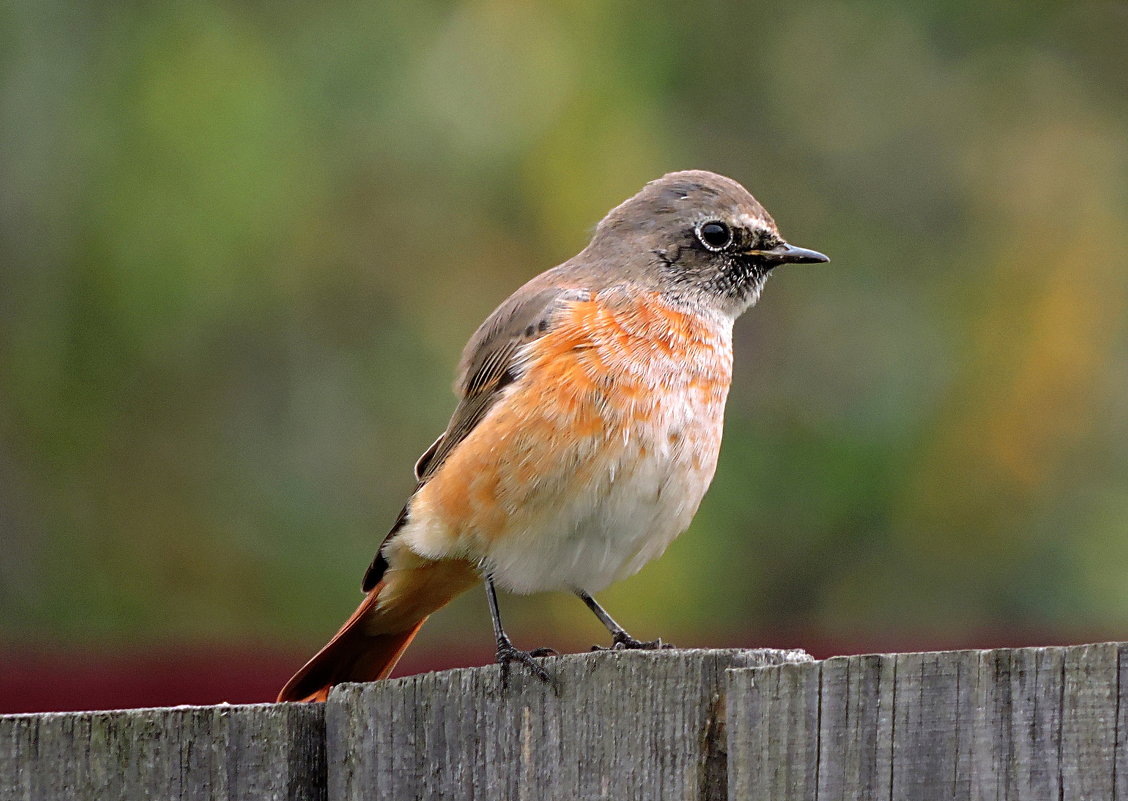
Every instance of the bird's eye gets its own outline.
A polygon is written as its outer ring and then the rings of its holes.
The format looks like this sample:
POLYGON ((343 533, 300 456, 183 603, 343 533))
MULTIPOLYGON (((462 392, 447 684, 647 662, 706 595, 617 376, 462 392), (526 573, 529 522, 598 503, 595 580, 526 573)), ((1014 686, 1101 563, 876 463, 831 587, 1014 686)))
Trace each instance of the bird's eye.
POLYGON ((725 248, 732 242, 732 232, 725 223, 717 221, 709 221, 698 226, 697 233, 698 238, 707 249, 715 251, 725 248))

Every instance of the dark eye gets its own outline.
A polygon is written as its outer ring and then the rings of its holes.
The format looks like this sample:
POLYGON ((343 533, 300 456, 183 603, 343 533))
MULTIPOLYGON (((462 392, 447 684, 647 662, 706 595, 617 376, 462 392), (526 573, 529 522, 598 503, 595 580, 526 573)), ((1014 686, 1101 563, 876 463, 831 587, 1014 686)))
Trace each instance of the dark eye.
POLYGON ((709 221, 700 225, 697 230, 698 237, 704 246, 711 250, 720 250, 728 246, 732 240, 732 233, 727 225, 718 221, 709 221))

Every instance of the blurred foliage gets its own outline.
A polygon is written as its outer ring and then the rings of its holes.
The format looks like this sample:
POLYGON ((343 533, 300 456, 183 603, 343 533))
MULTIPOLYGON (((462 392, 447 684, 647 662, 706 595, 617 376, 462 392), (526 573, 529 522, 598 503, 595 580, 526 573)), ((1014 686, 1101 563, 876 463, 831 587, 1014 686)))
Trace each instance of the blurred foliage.
MULTIPOLYGON (((698 642, 777 626, 839 632, 1005 629, 1120 631, 1128 627, 1128 63, 1128 6, 1121 2, 758 3, 416 2, 82 4, 70 0, 18 0, 0 9, 0 637, 68 642, 187 640, 318 642, 353 608, 362 571, 412 485, 410 466, 450 415, 449 381, 462 343, 499 301, 530 276, 576 252, 606 210, 666 170, 714 169, 741 180, 771 209, 790 240, 831 254, 831 266, 781 270, 758 308, 739 322, 726 440, 716 481, 693 528, 659 561, 603 598, 630 629, 698 642)), ((515 629, 583 622, 585 639, 598 631, 574 598, 507 599, 515 629)), ((490 636, 480 597, 436 617, 434 637, 490 636)))

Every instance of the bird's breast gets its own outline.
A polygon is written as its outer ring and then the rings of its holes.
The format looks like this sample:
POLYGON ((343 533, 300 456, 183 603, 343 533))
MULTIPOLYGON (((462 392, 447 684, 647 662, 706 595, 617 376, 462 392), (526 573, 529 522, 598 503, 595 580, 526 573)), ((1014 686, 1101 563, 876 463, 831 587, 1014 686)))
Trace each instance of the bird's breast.
POLYGON ((414 549, 433 558, 446 555, 480 560, 502 586, 521 593, 563 588, 595 591, 643 567, 688 526, 712 478, 720 445, 724 407, 731 376, 731 322, 670 307, 653 295, 632 299, 595 297, 567 307, 548 333, 525 348, 519 378, 412 502, 410 532, 414 549))

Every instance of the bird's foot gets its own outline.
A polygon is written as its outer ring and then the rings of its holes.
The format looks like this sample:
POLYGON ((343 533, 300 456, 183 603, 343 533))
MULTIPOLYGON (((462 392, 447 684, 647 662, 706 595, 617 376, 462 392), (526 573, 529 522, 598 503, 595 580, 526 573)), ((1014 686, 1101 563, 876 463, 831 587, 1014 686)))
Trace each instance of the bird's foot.
POLYGON ((558 656, 558 652, 551 648, 539 648, 528 651, 523 651, 513 646, 510 641, 506 640, 498 643, 496 658, 501 667, 501 679, 503 688, 508 688, 511 665, 515 662, 522 664, 541 681, 556 690, 556 686, 551 675, 536 659, 545 657, 558 656))
POLYGON ((651 641, 641 641, 634 638, 624 631, 618 631, 613 636, 613 644, 609 647, 593 645, 591 651, 646 650, 662 650, 677 648, 672 644, 663 642, 661 638, 651 641))

